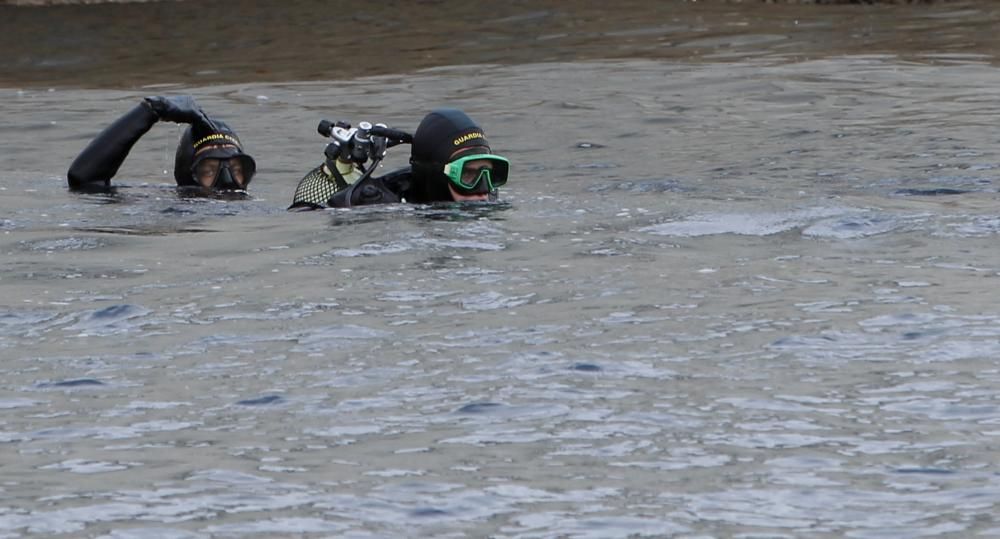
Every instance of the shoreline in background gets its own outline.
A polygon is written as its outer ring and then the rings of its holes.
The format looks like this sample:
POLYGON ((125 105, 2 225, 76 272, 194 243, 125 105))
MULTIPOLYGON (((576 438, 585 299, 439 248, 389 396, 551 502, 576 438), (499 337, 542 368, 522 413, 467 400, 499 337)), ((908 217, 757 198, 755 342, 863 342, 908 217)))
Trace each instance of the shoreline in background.
POLYGON ((172 1, 185 1, 183 0, 0 0, 0 6, 6 5, 20 7, 43 7, 67 5, 84 5, 107 4, 144 3, 172 1))
POLYGON ((890 54, 925 62, 923 55, 982 56, 991 60, 1000 49, 1000 38, 994 30, 1000 22, 1000 5, 986 0, 940 1, 916 7, 893 5, 778 5, 757 0, 737 2, 723 0, 697 1, 621 0, 612 8, 585 0, 515 0, 494 5, 486 15, 475 3, 453 0, 370 4, 360 11, 350 2, 321 0, 197 2, 174 0, 12 0, 0 4, 0 51, 0 87, 63 87, 126 88, 170 84, 194 85, 260 82, 335 80, 404 73, 455 65, 511 65, 599 60, 644 59, 689 62, 763 59, 792 62, 845 54, 890 54), (949 36, 957 31, 968 38, 958 43, 949 36), (28 2, 45 8, 26 8, 28 2))
MULTIPOLYGON (((824 5, 873 4, 920 4, 943 3, 956 0, 714 0, 721 3, 739 4, 743 3, 782 4, 820 4, 824 5)), ((0 0, 0 5, 35 7, 40 7, 60 5, 74 5, 138 3, 144 3, 170 1, 186 1, 184 0, 0 0)))

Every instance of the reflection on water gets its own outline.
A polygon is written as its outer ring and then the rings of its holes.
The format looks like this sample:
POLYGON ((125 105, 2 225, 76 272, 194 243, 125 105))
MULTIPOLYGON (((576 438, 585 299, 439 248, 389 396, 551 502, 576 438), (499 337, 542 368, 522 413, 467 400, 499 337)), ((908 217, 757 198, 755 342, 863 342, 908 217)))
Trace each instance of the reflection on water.
MULTIPOLYGON (((361 55, 367 42, 315 25, 317 3, 291 2, 283 19, 266 3, 242 3, 250 18, 269 16, 276 23, 210 46, 225 68, 176 64, 187 28, 161 23, 192 8, 189 3, 0 12, 26 32, 48 17, 54 32, 30 52, 20 42, 2 62, 20 62, 0 100, 6 123, 0 169, 0 448, 0 537, 200 538, 219 537, 988 537, 1000 534, 993 517, 1000 505, 993 448, 1000 420, 1000 313, 990 292, 999 274, 995 125, 1000 80, 985 29, 996 16, 991 3, 955 2, 931 6, 802 6, 668 3, 496 5, 480 26, 442 35, 437 28, 468 20, 473 5, 431 2, 378 5, 345 16, 390 48, 408 42, 392 66, 371 50, 378 78, 318 77, 337 61, 330 39, 361 55), (515 170, 497 205, 392 206, 299 213, 285 211, 299 177, 317 164, 326 141, 314 133, 318 118, 375 119, 412 130, 426 109, 442 104, 461 107, 483 123, 496 150, 511 158, 515 170), (75 89, 170 81, 237 127, 261 166, 247 199, 190 198, 178 194, 169 171, 180 127, 159 124, 134 148, 109 193, 69 193, 64 170, 92 135, 150 90, 75 89), (112 13, 150 30, 132 49, 106 53, 124 31, 96 21, 112 13), (310 66, 293 50, 311 35, 330 63, 310 66), (247 50, 288 61, 253 69, 228 55, 247 50), (454 12, 452 20, 405 26, 416 10, 454 12), (58 32, 70 19, 95 34, 58 32), (95 44, 46 53, 74 39, 95 44), (471 65, 415 69, 440 62, 471 65)), ((386 167, 405 164, 405 152, 396 152, 386 167)))

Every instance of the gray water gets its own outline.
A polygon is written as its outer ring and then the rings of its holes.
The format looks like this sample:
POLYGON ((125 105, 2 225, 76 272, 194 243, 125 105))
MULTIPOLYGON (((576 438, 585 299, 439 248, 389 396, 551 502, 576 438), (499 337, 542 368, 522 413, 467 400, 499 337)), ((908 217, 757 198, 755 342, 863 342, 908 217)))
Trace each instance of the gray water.
MULTIPOLYGON (((901 36, 894 51, 863 54, 848 47, 795 59, 787 51, 810 43, 761 26, 775 5, 729 6, 726 17, 704 20, 703 51, 689 58, 622 57, 533 62, 472 62, 336 80, 180 82, 133 88, 13 84, 1 90, 0 257, 0 537, 189 538, 270 537, 743 537, 1000 537, 1000 477, 994 453, 1000 437, 1000 313, 994 294, 1000 276, 997 127, 1000 80, 994 49, 959 30, 996 20, 991 3, 907 7, 793 8, 815 27, 838 28, 848 8, 870 18, 869 28, 910 28, 935 38, 921 50, 901 36), (285 213, 300 175, 319 162, 325 142, 314 130, 319 118, 380 121, 411 130, 428 108, 444 104, 461 107, 484 125, 494 149, 514 162, 513 176, 497 206, 391 207, 285 213), (261 166, 247 202, 181 198, 173 191, 170 168, 179 126, 159 124, 136 146, 108 194, 75 194, 64 188, 67 164, 96 132, 147 94, 189 92, 211 113, 233 123, 261 166)), ((672 36, 649 3, 645 33, 630 29, 638 50, 672 36)), ((389 168, 406 162, 403 150, 391 154, 389 168)))

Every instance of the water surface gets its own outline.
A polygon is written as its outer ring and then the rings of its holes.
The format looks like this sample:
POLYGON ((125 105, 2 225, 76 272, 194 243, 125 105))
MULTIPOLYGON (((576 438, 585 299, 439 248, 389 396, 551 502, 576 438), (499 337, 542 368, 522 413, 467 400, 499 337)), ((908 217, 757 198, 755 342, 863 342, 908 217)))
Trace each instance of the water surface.
MULTIPOLYGON (((213 74, 133 68, 123 59, 113 75, 100 65, 108 56, 79 50, 86 73, 24 60, 21 79, 3 68, 0 180, 0 355, 4 362, 0 410, 0 537, 324 537, 987 537, 1000 533, 994 520, 1000 501, 993 447, 1000 430, 999 311, 991 294, 999 274, 995 122, 1000 75, 985 27, 997 16, 989 2, 912 7, 738 5, 634 2, 573 34, 551 21, 596 20, 597 8, 506 5, 486 19, 499 31, 550 27, 551 48, 482 45, 495 34, 415 31, 433 52, 401 52, 400 67, 324 78, 294 59, 262 74, 236 63, 213 74), (300 176, 318 162, 325 142, 314 132, 318 119, 379 120, 411 130, 426 110, 442 104, 461 107, 483 123, 493 146, 516 164, 498 207, 383 207, 290 214, 284 211, 300 176), (180 127, 159 124, 135 147, 110 194, 76 194, 65 190, 65 167, 96 132, 151 91, 184 91, 236 127, 261 166, 249 201, 186 199, 175 194, 169 170, 180 127), (467 55, 426 57, 468 43, 467 55)), ((71 12, 84 24, 97 14, 183 12, 190 3, 4 11, 28 32, 44 16, 58 27, 71 12)), ((409 9, 390 3, 399 36, 409 9)), ((316 3, 290 3, 288 21, 295 20, 316 3)), ((54 31, 36 50, 49 51, 66 35, 54 31)), ((170 25, 163 39, 175 46, 186 34, 170 25)))

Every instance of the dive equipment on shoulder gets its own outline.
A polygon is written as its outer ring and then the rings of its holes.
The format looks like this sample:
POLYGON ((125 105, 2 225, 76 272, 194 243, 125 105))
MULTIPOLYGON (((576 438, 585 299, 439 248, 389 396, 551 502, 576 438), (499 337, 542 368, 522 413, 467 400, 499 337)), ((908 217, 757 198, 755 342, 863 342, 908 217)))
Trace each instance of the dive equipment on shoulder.
MULTIPOLYGON (((362 121, 353 127, 347 122, 323 120, 317 126, 318 133, 331 139, 324 150, 325 162, 302 178, 297 186, 290 208, 347 207, 366 204, 401 202, 400 192, 390 191, 380 178, 373 178, 372 174, 385 156, 388 149, 399 144, 409 144, 413 139, 409 133, 391 128, 384 124, 373 124, 362 121)), ((396 188, 400 182, 389 182, 396 188)))

